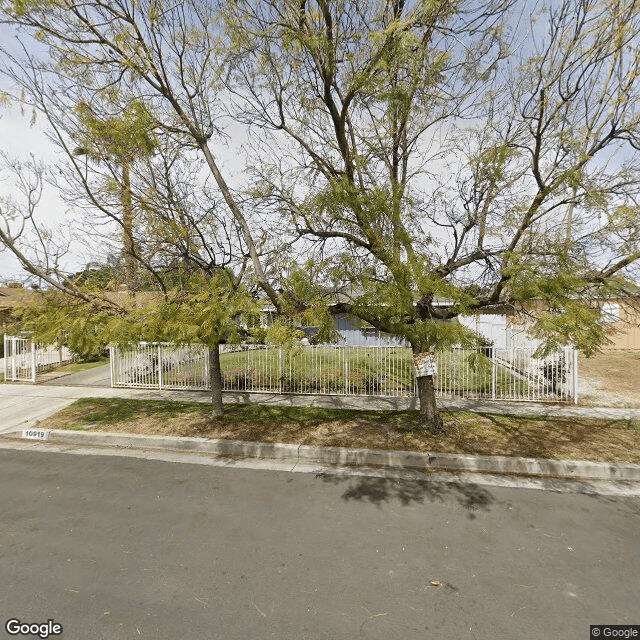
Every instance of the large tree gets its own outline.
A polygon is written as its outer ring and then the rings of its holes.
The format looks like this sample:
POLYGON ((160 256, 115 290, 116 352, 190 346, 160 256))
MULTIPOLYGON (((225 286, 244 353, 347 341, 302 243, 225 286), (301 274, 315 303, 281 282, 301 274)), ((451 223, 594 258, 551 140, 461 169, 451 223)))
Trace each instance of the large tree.
MULTIPOLYGON (((461 313, 519 308, 541 299, 548 310, 538 315, 536 328, 547 340, 548 348, 570 340, 589 351, 604 339, 591 298, 623 294, 640 253, 636 203, 640 181, 638 161, 638 8, 633 0, 555 0, 532 16, 526 3, 506 0, 453 2, 445 0, 281 0, 163 3, 156 0, 75 3, 71 0, 0 0, 0 10, 6 19, 34 33, 48 45, 46 63, 31 60, 24 89, 56 79, 59 95, 96 100, 113 93, 143 100, 160 132, 195 151, 202 158, 239 235, 248 271, 281 313, 297 313, 330 305, 318 294, 333 289, 349 299, 333 305, 409 342, 417 359, 437 349, 475 339, 454 320, 461 313), (255 183, 246 199, 230 186, 216 157, 214 141, 221 140, 229 122, 247 125, 255 183), (289 267, 280 291, 263 257, 281 241, 285 222, 304 254, 313 257, 304 280, 305 266, 289 267), (271 215, 263 225, 257 213, 271 215)), ((431 374, 421 368, 417 381, 425 427, 441 429, 431 374)))
MULTIPOLYGON (((140 213, 136 228, 135 252, 101 263, 94 263, 79 273, 66 274, 55 234, 36 220, 45 169, 36 163, 7 162, 21 187, 22 197, 0 202, 0 241, 18 257, 27 271, 46 284, 21 312, 21 327, 32 330, 35 339, 47 343, 62 341, 79 354, 97 354, 107 343, 127 345, 141 340, 204 344, 209 350, 209 381, 212 392, 212 411, 215 418, 222 415, 222 380, 219 349, 221 343, 248 337, 247 326, 255 322, 258 312, 255 299, 244 280, 248 256, 237 253, 238 240, 234 236, 233 227, 205 189, 195 190, 197 169, 193 160, 180 157, 180 151, 158 144, 154 157, 138 163, 135 172, 135 189, 130 186, 127 194, 131 207, 140 213), (131 291, 128 267, 134 259, 138 274, 136 290, 131 291)), ((87 200, 100 204, 90 219, 94 226, 107 225, 103 233, 92 232, 92 242, 108 241, 110 221, 122 222, 120 186, 103 191, 103 162, 94 181, 86 171, 76 172, 75 177, 87 200)), ((70 152, 70 159, 75 162, 76 154, 70 152)))
POLYGON ((97 117, 88 103, 80 101, 76 107, 82 128, 79 141, 80 145, 74 149, 74 154, 85 156, 96 162, 105 161, 115 163, 120 171, 115 175, 116 187, 121 207, 121 218, 125 284, 131 296, 136 291, 137 251, 135 237, 135 222, 136 216, 131 181, 131 169, 136 160, 150 156, 153 152, 156 145, 152 130, 155 123, 142 102, 134 100, 127 104, 122 115, 103 118, 97 117))
MULTIPOLYGON (((198 309, 208 309, 198 338, 210 348, 214 414, 222 413, 218 343, 239 327, 248 303, 249 288, 262 287, 277 306, 280 298, 266 274, 262 252, 267 237, 245 212, 242 198, 226 183, 210 141, 224 139, 220 117, 220 82, 225 52, 215 10, 205 3, 191 2, 162 7, 159 3, 71 3, 64 1, 44 5, 37 3, 2 3, 0 10, 7 20, 22 28, 23 54, 4 50, 3 71, 16 85, 19 98, 45 117, 53 138, 67 158, 67 166, 59 165, 52 177, 75 208, 82 207, 88 214, 84 231, 94 244, 106 245, 114 227, 104 223, 114 221, 122 230, 125 243, 123 268, 113 274, 112 288, 124 282, 132 292, 135 269, 140 287, 157 291, 158 302, 141 311, 139 299, 126 300, 80 285, 61 269, 25 250, 24 233, 15 222, 2 239, 28 270, 63 295, 54 298, 64 314, 48 314, 62 325, 103 327, 95 333, 103 338, 111 331, 114 341, 163 338, 169 326, 194 339, 192 324, 170 320, 200 316, 198 309), (99 165, 85 162, 89 157, 100 160, 99 165)), ((42 326, 41 335, 53 329, 45 314, 28 315, 33 326, 42 326)))
MULTIPOLYGON (((423 1, 234 0, 226 12, 237 52, 233 78, 240 117, 272 134, 256 166, 263 199, 288 216, 298 235, 314 245, 325 260, 324 280, 340 287, 351 299, 335 306, 409 342, 418 362, 424 353, 473 339, 454 320, 458 315, 486 310, 503 311, 543 302, 534 330, 546 340, 547 349, 570 341, 590 352, 605 340, 593 297, 623 294, 634 264, 640 257, 640 228, 637 203, 640 185, 639 145, 640 13, 634 0, 559 0, 531 15, 526 3, 423 1), (273 158, 274 140, 287 150, 273 158)), ((424 423, 433 431, 441 428, 429 369, 418 370, 418 386, 424 423)))
POLYGON ((95 122, 107 122, 97 106, 116 103, 124 96, 141 101, 154 121, 156 136, 163 132, 184 146, 195 150, 204 161, 221 197, 232 216, 234 225, 240 230, 243 252, 249 256, 254 279, 277 308, 281 305, 278 294, 266 273, 260 253, 261 228, 241 198, 228 183, 217 155, 215 144, 225 140, 223 76, 226 72, 227 35, 221 27, 220 17, 215 3, 193 0, 177 3, 166 3, 155 0, 104 2, 98 0, 80 3, 68 0, 54 0, 50 2, 1 0, 0 18, 20 29, 24 37, 34 39, 25 43, 23 56, 5 50, 3 71, 22 89, 21 99, 32 103, 35 108, 45 112, 55 102, 71 111, 82 103, 89 104, 95 112, 95 122))

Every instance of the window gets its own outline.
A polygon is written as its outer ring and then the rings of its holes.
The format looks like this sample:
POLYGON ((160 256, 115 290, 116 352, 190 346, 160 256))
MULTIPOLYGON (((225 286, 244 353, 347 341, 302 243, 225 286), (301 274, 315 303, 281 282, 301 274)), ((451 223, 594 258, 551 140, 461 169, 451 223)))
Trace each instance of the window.
POLYGON ((617 303, 603 303, 601 309, 600 323, 614 323, 620 321, 620 305, 617 303))

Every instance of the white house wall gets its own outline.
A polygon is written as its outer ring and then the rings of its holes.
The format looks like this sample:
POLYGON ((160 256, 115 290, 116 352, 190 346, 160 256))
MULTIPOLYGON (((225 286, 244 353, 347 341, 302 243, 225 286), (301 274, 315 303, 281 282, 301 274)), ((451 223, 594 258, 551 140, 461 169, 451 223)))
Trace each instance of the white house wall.
POLYGON ((480 314, 472 316, 459 316, 458 319, 463 326, 477 333, 493 343, 496 348, 505 348, 507 345, 507 319, 505 315, 485 314, 480 314))
POLYGON ((342 338, 341 343, 348 346, 365 346, 369 347, 378 346, 410 346, 407 342, 400 338, 383 333, 374 329, 362 328, 357 325, 356 321, 344 314, 335 314, 334 319, 338 332, 342 338))

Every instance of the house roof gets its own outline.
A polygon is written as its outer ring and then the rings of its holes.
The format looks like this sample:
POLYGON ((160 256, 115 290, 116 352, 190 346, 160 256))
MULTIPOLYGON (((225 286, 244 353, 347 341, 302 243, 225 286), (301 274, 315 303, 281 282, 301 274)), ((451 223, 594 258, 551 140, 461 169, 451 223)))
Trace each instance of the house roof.
POLYGON ((0 287, 0 309, 12 309, 32 298, 37 293, 30 289, 25 289, 21 287, 0 287))

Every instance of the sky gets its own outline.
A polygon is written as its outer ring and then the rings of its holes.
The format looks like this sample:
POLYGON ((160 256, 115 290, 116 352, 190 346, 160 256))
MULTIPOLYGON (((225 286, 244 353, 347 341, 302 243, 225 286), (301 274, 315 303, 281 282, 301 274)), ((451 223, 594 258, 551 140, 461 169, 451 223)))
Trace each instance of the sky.
MULTIPOLYGON (((6 153, 12 159, 26 162, 31 156, 36 160, 42 162, 49 168, 53 168, 61 159, 54 144, 48 138, 45 132, 46 121, 43 116, 37 116, 33 124, 31 111, 23 113, 17 104, 6 105, 0 102, 0 152, 6 153)), ((57 190, 50 186, 46 186, 35 217, 37 221, 54 230, 69 224, 76 229, 80 229, 79 216, 61 199, 57 190)), ((244 155, 238 152, 238 142, 245 138, 245 132, 234 126, 231 132, 234 148, 222 146, 214 151, 231 187, 240 183, 244 165, 244 155)), ((0 246, 0 284, 15 281, 24 282, 28 275, 10 251, 0 246)), ((67 261, 62 267, 67 271, 76 271, 81 269, 90 261, 100 257, 95 255, 89 255, 85 246, 77 242, 71 245, 67 261)), ((14 180, 2 165, 2 159, 0 156, 0 199, 9 195, 19 201, 19 193, 13 184, 14 180)), ((6 25, 0 24, 0 47, 17 54, 19 52, 13 31, 6 25)), ((16 91, 0 73, 0 92, 6 92, 15 95, 16 91)))
MULTIPOLYGON (((12 159, 23 161, 29 160, 30 155, 46 164, 54 163, 56 156, 55 149, 44 133, 41 119, 31 126, 31 113, 21 113, 19 106, 0 104, 0 151, 4 152, 12 159)), ((66 208, 54 191, 49 188, 44 192, 37 215, 50 226, 57 226, 66 219, 66 208)), ((0 248, 0 283, 14 280, 23 281, 27 275, 22 269, 17 260, 8 250, 0 248)), ((0 196, 12 196, 18 200, 18 194, 8 173, 0 165, 0 196)), ((0 46, 15 52, 16 44, 14 33, 7 25, 0 25, 0 46)), ((14 89, 0 73, 0 91, 10 92, 14 89)))
MULTIPOLYGON (((56 155, 54 147, 46 137, 40 124, 30 126, 28 117, 21 115, 19 109, 2 107, 0 111, 0 149, 8 154, 12 158, 23 161, 28 160, 30 154, 46 163, 52 163, 55 159, 56 155)), ((56 226, 64 221, 67 217, 66 208, 53 189, 49 188, 44 192, 37 214, 40 220, 46 221, 48 226, 56 226)), ((0 282, 11 280, 22 281, 26 275, 22 270, 16 258, 5 249, 0 249, 0 282)), ((0 175, 4 178, 0 183, 0 193, 5 196, 11 194, 17 199, 19 195, 12 184, 7 172, 0 170, 0 175)))

